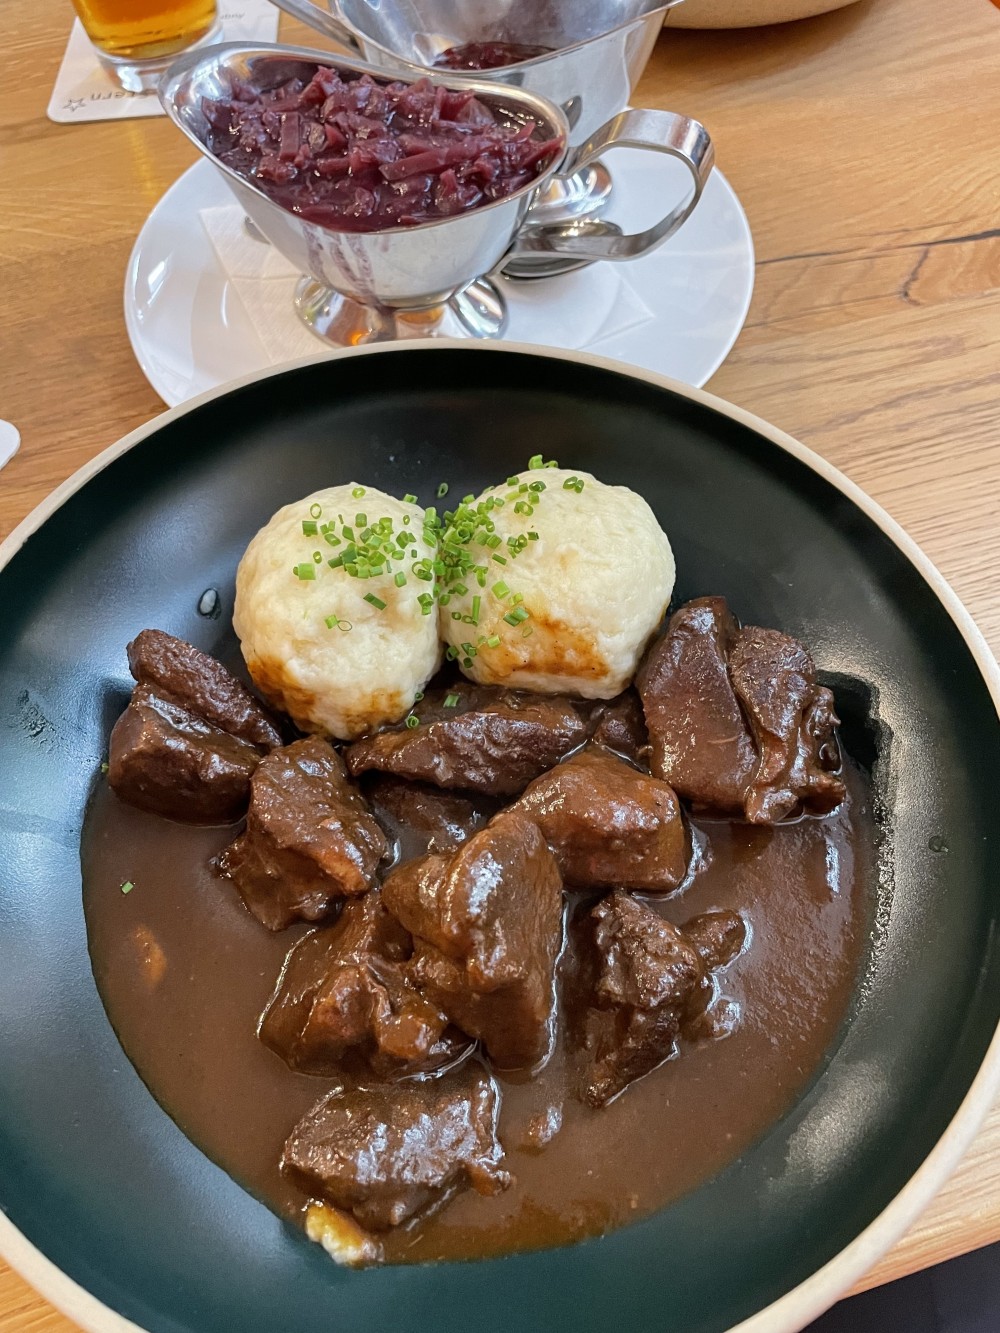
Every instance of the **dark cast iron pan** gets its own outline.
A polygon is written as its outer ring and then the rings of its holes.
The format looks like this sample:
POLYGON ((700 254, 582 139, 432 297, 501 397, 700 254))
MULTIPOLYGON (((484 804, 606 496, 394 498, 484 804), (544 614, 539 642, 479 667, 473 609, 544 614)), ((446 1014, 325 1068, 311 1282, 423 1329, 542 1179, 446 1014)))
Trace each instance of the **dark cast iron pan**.
POLYGON ((1000 1014, 996 923, 1000 898, 1000 735, 997 667, 952 592, 893 522, 833 469, 776 430, 708 395, 583 355, 424 343, 314 360, 204 397, 141 428, 59 489, 0 550, 0 1252, 88 1330, 166 1333, 505 1333, 631 1329, 684 1333, 797 1329, 833 1300, 905 1229, 963 1152, 997 1087, 1000 1056, 991 1044, 1000 1014), (820 1075, 792 1110, 734 1164, 665 1210, 597 1241, 491 1261, 345 1272, 205 1158, 151 1098, 116 1042, 91 977, 81 903, 79 837, 85 804, 126 686, 123 646, 143 625, 161 626, 213 652, 230 634, 234 571, 246 542, 279 505, 348 479, 429 498, 442 476, 458 495, 504 478, 536 451, 644 494, 670 537, 678 564, 677 600, 721 591, 744 621, 780 627, 806 641, 838 694, 849 749, 872 767, 885 809, 880 883, 872 885, 873 958, 842 1036, 820 1075), (199 616, 198 599, 209 586, 222 591, 222 618, 199 616))

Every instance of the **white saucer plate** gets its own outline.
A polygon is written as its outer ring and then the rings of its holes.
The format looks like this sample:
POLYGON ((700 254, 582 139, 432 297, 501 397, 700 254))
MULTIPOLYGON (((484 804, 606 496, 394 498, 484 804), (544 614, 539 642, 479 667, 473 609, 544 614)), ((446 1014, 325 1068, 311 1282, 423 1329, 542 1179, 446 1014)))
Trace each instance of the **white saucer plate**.
MULTIPOLYGON (((653 253, 626 264, 596 266, 540 282, 499 280, 509 309, 508 339, 592 351, 701 387, 725 360, 745 321, 754 282, 754 245, 744 210, 727 179, 716 169, 692 218, 677 234, 653 253), (599 286, 604 300, 616 280, 632 314, 626 321, 611 316, 602 327, 610 331, 583 344, 575 340, 599 286)), ((234 205, 234 197, 210 161, 202 160, 186 171, 162 197, 143 225, 128 264, 124 295, 125 320, 133 351, 151 386, 172 407, 202 392, 276 364, 262 344, 242 296, 238 294, 199 216, 202 210, 234 205)), ((609 160, 615 183, 615 200, 607 216, 630 230, 646 226, 667 210, 665 202, 683 187, 684 173, 674 161, 635 150, 617 150, 609 160)), ((289 361, 301 355, 301 333, 292 303, 293 279, 288 282, 289 361)), ((316 338, 316 352, 330 345, 316 338)))

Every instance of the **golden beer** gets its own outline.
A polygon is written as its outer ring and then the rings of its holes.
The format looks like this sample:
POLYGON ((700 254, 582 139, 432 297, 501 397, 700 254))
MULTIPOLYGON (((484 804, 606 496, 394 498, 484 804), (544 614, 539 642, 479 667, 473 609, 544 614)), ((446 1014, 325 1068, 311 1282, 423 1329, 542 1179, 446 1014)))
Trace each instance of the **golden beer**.
POLYGON ((116 61, 146 61, 170 57, 193 45, 208 33, 215 21, 217 0, 72 0, 91 42, 100 52, 116 61))

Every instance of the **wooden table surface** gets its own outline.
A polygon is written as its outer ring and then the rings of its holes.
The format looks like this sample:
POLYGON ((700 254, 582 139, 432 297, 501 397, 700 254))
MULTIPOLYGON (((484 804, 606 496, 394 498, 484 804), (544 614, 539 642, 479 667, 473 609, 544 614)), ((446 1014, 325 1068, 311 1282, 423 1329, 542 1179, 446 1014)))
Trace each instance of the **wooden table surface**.
MULTIPOLYGON (((862 0, 842 11, 796 24, 734 33, 665 32, 636 96, 637 104, 670 107, 703 119, 716 139, 719 162, 746 206, 757 248, 757 285, 746 329, 709 388, 785 428, 837 464, 901 521, 952 583, 997 652, 1000 642, 1000 189, 996 141, 1000 115, 1000 12, 984 0, 862 0)), ((0 474, 0 537, 86 459, 163 408, 133 360, 122 319, 122 283, 128 252, 147 213, 195 154, 162 118, 66 126, 49 123, 44 112, 71 23, 65 0, 6 0, 0 105, 3 168, 0 172, 0 414, 21 429, 22 450, 0 474)), ((996 1109, 953 1179, 924 1217, 861 1285, 873 1285, 1000 1238, 1000 1108, 996 1109)), ((0 1262, 0 1333, 69 1333, 74 1327, 0 1262)), ((304 30, 287 23, 281 34, 301 41, 304 30)))

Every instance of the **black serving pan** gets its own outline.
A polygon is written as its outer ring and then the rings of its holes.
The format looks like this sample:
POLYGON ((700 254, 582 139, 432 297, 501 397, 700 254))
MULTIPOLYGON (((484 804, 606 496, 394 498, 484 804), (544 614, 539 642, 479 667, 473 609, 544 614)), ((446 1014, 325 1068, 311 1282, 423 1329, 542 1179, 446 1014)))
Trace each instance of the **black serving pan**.
POLYGON ((1000 1057, 992 1042, 1000 1013, 997 946, 1000 779, 997 667, 952 592, 893 522, 833 469, 780 432, 710 396, 585 356, 432 343, 346 354, 248 381, 165 414, 109 450, 54 494, 0 549, 0 1253, 88 1330, 166 1333, 440 1333, 652 1329, 680 1333, 798 1329, 838 1295, 903 1231, 959 1158, 997 1088, 1000 1057), (885 814, 879 883, 872 885, 873 955, 847 1025, 821 1074, 791 1111, 729 1168, 660 1213, 597 1241, 493 1261, 351 1272, 340 1269, 204 1157, 154 1102, 118 1046, 92 982, 83 921, 78 848, 83 810, 126 684, 123 645, 143 625, 159 625, 211 651, 227 646, 235 566, 248 539, 279 505, 348 478, 429 498, 443 476, 460 495, 512 473, 535 451, 643 493, 671 538, 678 563, 677 598, 722 591, 742 618, 802 636, 837 689, 851 748, 873 767, 885 814), (207 587, 221 590, 222 618, 198 614, 207 587))

